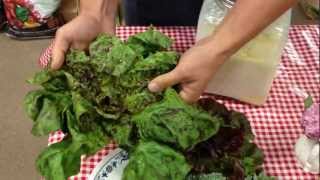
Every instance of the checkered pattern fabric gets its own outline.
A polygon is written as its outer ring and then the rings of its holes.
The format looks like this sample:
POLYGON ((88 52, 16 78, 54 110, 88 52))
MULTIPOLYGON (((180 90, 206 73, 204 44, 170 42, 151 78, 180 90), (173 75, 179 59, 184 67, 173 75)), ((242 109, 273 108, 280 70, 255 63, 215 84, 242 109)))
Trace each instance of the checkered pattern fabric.
MULTIPOLYGON (((267 174, 274 176, 282 180, 317 180, 319 176, 303 172, 296 160, 294 153, 294 146, 296 141, 303 131, 300 125, 300 120, 304 108, 303 101, 307 94, 310 94, 316 102, 319 102, 320 77, 319 72, 319 26, 311 25, 306 26, 294 26, 290 28, 289 39, 283 53, 282 59, 267 102, 264 106, 259 107, 241 103, 237 101, 217 96, 213 97, 223 103, 229 108, 245 113, 249 120, 256 136, 255 143, 263 150, 265 157, 264 168, 267 174)), ((191 27, 159 27, 158 30, 166 34, 175 40, 172 49, 183 52, 194 44, 195 28, 191 27)), ((70 178, 70 180, 86 180, 99 161, 113 149, 117 146, 113 143, 108 145, 103 149, 92 156, 82 158, 81 169, 79 174, 70 178)), ((146 30, 146 27, 117 27, 117 34, 121 39, 125 39, 129 36, 142 31, 146 30)), ((42 53, 39 63, 43 67, 47 65, 51 55, 51 46, 42 53)), ((49 144, 60 141, 63 137, 62 132, 57 132, 50 135, 49 140, 49 144)))

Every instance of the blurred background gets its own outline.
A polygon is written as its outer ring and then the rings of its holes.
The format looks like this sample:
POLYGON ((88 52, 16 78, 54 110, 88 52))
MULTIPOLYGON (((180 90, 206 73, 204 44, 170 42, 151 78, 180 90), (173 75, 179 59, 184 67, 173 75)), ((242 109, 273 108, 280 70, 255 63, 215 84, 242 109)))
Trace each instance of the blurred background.
MULTIPOLYGON (((7 180, 14 179, 18 180, 23 179, 41 179, 36 170, 34 164, 35 159, 37 155, 47 144, 47 138, 37 138, 32 136, 30 132, 31 126, 31 122, 25 115, 22 108, 22 101, 25 94, 33 88, 26 84, 25 80, 33 75, 39 68, 37 62, 40 52, 46 48, 51 41, 51 39, 58 27, 71 20, 79 13, 79 0, 63 0, 60 5, 54 2, 47 4, 45 8, 39 6, 40 13, 29 11, 27 1, 19 0, 1 0, 0 11, 0 27, 1 29, 0 38, 0 119, 1 123, 0 128, 0 179, 7 180)), ((304 4, 300 4, 293 8, 292 20, 292 24, 319 24, 319 12, 304 4)), ((118 25, 126 25, 122 18, 122 11, 120 11, 117 20, 118 25)))

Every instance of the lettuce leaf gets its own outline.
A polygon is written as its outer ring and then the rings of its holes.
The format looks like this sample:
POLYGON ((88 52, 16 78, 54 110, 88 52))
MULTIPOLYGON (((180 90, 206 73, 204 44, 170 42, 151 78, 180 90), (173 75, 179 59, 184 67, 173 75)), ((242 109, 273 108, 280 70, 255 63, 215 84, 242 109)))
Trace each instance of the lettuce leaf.
POLYGON ((123 175, 123 180, 156 180, 165 179, 180 180, 184 180, 190 169, 190 167, 187 162, 183 155, 175 151, 171 148, 165 145, 160 144, 152 141, 145 142, 141 141, 137 146, 134 152, 130 156, 129 163, 125 169, 123 175))
POLYGON ((32 119, 34 123, 31 131, 33 135, 38 136, 48 135, 50 133, 59 130, 59 129, 63 130, 67 127, 64 126, 65 120, 63 117, 63 113, 71 106, 70 102, 71 98, 68 94, 64 94, 56 92, 51 92, 43 90, 36 90, 28 93, 24 100, 24 107, 26 112, 30 119, 32 119))
POLYGON ((151 28, 145 32, 132 36, 125 42, 116 37, 104 34, 99 35, 95 41, 90 44, 89 53, 77 50, 70 50, 67 54, 65 63, 61 69, 56 71, 43 70, 27 82, 43 87, 41 89, 29 92, 24 99, 24 105, 26 113, 33 122, 32 134, 39 136, 45 135, 61 129, 67 136, 60 142, 49 146, 40 154, 36 161, 37 170, 48 180, 63 180, 78 173, 82 155, 92 155, 112 140, 116 141, 120 146, 129 152, 129 164, 124 171, 123 179, 138 180, 166 179, 181 180, 191 177, 196 179, 225 178, 253 178, 260 177, 261 165, 263 161, 263 155, 256 145, 251 143, 254 137, 251 131, 250 124, 243 114, 227 110, 225 106, 212 100, 200 100, 197 105, 188 105, 178 96, 177 89, 169 88, 164 92, 152 93, 148 90, 148 83, 157 76, 168 72, 174 68, 178 62, 179 54, 173 51, 166 50, 171 46, 172 40, 163 34, 151 28))
POLYGON ((222 173, 224 177, 240 179, 243 179, 257 176, 262 170, 263 154, 259 148, 252 142, 254 137, 249 122, 244 115, 238 112, 228 110, 222 105, 209 98, 200 99, 199 105, 213 115, 219 115, 220 117, 224 117, 218 132, 207 140, 199 143, 193 149, 186 152, 186 156, 189 163, 192 164, 192 170, 191 175, 197 175, 213 173, 222 173))
POLYGON ((186 104, 179 96, 175 90, 171 89, 167 89, 164 96, 163 100, 157 103, 155 103, 145 108, 142 112, 137 114, 138 115, 133 116, 133 121, 136 123, 139 130, 139 134, 142 139, 148 140, 152 140, 170 144, 177 146, 185 150, 194 146, 200 142, 208 139, 218 131, 220 125, 219 122, 220 121, 218 117, 215 117, 202 110, 186 104))

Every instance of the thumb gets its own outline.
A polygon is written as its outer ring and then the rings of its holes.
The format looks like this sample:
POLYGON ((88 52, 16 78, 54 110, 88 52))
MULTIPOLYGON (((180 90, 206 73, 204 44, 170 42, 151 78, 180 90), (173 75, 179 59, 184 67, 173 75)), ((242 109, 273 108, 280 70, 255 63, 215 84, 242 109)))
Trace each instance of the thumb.
POLYGON ((54 43, 52 51, 52 57, 51 68, 54 70, 56 70, 60 68, 63 64, 64 63, 65 55, 69 48, 69 44, 70 45, 67 39, 63 36, 59 34, 57 34, 57 36, 55 40, 54 39, 54 43))
POLYGON ((159 76, 154 79, 149 83, 148 87, 151 92, 159 92, 167 88, 168 87, 172 86, 180 82, 182 78, 177 72, 177 71, 174 70, 170 72, 159 76))

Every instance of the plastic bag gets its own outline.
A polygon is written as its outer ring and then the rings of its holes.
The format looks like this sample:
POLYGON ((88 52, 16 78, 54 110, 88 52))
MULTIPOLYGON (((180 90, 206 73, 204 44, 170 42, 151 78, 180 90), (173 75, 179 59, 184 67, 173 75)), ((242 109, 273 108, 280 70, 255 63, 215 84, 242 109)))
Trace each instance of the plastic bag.
POLYGON ((318 141, 311 139, 304 135, 301 135, 297 141, 294 148, 295 148, 295 154, 301 168, 306 172, 308 172, 314 174, 318 174, 320 173, 319 162, 320 146, 318 141))
MULTIPOLYGON (((222 65, 209 83, 206 91, 210 93, 231 97, 242 101, 257 105, 261 105, 266 102, 273 79, 276 73, 277 67, 280 61, 282 52, 288 37, 288 31, 290 24, 291 11, 289 11, 282 16, 257 36, 246 44, 222 65)), ((205 0, 199 17, 197 33, 197 40, 207 36, 214 32, 215 28, 219 25, 232 6, 231 0, 205 0)))
POLYGON ((5 13, 7 18, 9 27, 7 33, 10 37, 28 39, 37 38, 50 37, 54 35, 57 28, 62 24, 62 20, 57 17, 55 13, 60 4, 60 0, 4 0, 5 13))

